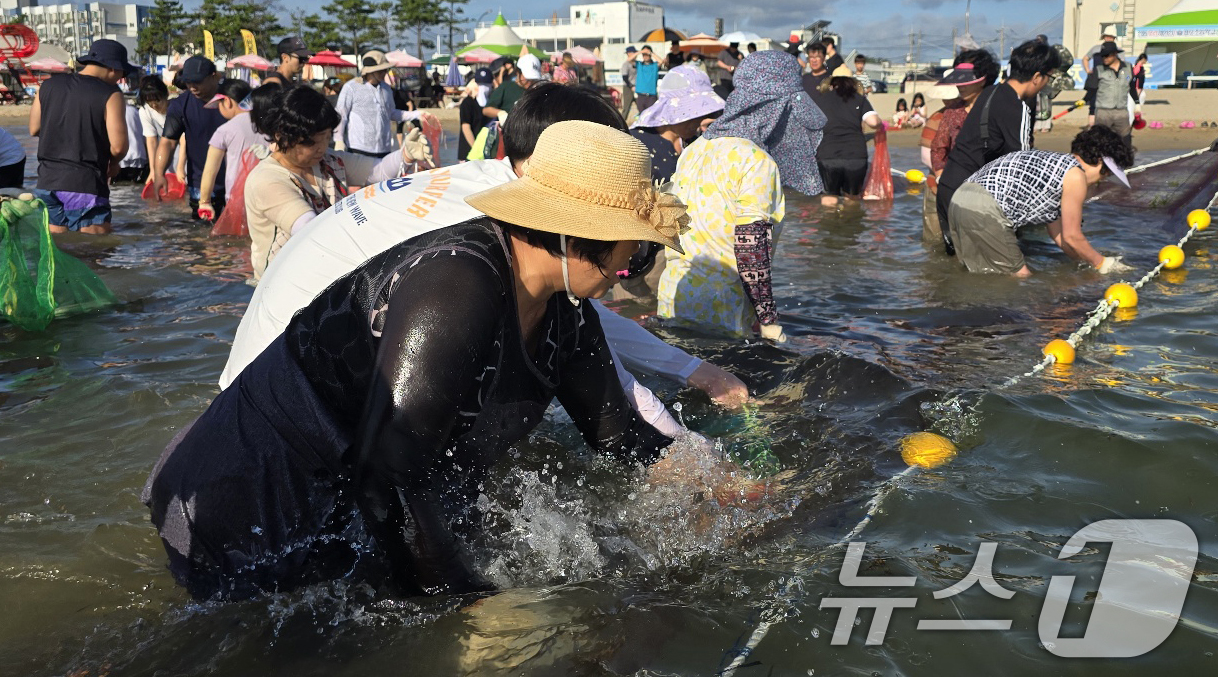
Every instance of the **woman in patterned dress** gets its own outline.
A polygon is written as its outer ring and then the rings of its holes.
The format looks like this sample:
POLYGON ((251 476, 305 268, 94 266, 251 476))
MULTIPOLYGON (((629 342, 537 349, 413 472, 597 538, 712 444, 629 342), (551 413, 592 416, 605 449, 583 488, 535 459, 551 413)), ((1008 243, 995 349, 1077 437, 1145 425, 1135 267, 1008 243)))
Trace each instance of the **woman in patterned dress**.
POLYGON ((674 193, 688 206, 692 230, 683 240, 684 254, 671 253, 659 289, 658 315, 714 326, 738 336, 750 336, 757 330, 762 337, 779 342, 787 340, 776 311, 771 282, 771 257, 785 208, 783 186, 814 196, 824 190, 815 157, 826 118, 802 87, 799 64, 794 57, 779 51, 761 51, 744 60, 734 75, 735 89, 727 100, 724 114, 694 143, 684 150, 673 177, 674 193))

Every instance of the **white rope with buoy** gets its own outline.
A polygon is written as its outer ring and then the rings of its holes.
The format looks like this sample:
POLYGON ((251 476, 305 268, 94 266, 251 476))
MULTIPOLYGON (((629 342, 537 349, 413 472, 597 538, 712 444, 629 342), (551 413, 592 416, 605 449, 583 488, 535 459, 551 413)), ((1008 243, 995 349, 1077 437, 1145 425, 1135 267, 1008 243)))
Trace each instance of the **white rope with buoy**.
MULTIPOLYGON (((1137 306, 1137 291, 1164 269, 1173 270, 1182 266, 1185 260, 1184 246, 1193 235, 1207 228, 1211 221, 1210 210, 1218 204, 1218 192, 1206 208, 1193 210, 1186 218, 1189 229, 1176 244, 1163 247, 1159 253, 1159 263, 1133 284, 1121 282, 1111 285, 1082 325, 1066 339, 1055 339, 1045 346, 1043 359, 1026 372, 1012 377, 995 388, 1000 391, 1039 373, 1054 363, 1069 364, 1074 361, 1076 350, 1083 339, 1119 308, 1132 308, 1137 306)), ((879 512, 882 504, 904 478, 911 476, 920 469, 932 469, 948 463, 958 453, 955 444, 944 436, 929 432, 916 432, 901 439, 901 454, 908 467, 880 484, 866 505, 864 517, 846 534, 829 548, 841 547, 858 536, 879 512)), ((797 566, 770 603, 760 610, 758 623, 742 647, 730 649, 723 658, 735 653, 733 660, 718 673, 721 677, 732 677, 744 664, 772 626, 784 620, 795 601, 793 591, 802 589, 801 575, 806 566, 797 566)), ((960 400, 959 394, 948 403, 960 400)))

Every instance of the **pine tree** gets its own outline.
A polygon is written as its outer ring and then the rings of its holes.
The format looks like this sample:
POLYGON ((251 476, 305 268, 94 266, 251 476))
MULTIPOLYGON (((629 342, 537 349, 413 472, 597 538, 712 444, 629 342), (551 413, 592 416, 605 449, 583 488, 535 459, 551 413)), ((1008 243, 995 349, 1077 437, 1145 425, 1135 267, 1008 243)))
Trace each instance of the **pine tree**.
POLYGON ((140 29, 136 52, 142 57, 150 61, 157 55, 163 53, 167 56, 176 51, 180 52, 184 50, 188 42, 186 32, 195 22, 194 17, 184 10, 179 0, 155 0, 155 4, 149 15, 148 23, 140 29))
POLYGON ((322 6, 322 10, 337 23, 342 34, 349 40, 352 51, 357 57, 373 43, 381 33, 378 29, 374 5, 366 0, 333 0, 327 4, 322 6))
POLYGON ((415 39, 414 44, 415 54, 421 58, 425 58, 425 50, 435 47, 434 43, 423 38, 423 31, 429 28, 441 25, 445 20, 446 14, 440 0, 398 0, 396 10, 397 28, 401 31, 413 31, 415 39))

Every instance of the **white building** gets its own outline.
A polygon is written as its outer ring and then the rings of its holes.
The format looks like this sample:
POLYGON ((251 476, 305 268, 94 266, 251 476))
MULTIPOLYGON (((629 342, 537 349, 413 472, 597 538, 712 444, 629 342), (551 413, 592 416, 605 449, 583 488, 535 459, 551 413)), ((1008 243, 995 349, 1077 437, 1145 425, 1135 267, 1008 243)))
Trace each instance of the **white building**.
MULTIPOLYGON (((637 40, 650 31, 664 27, 663 7, 632 0, 623 1, 570 5, 567 18, 555 16, 549 19, 508 21, 509 25, 521 39, 545 51, 558 51, 580 46, 592 50, 603 46, 603 51, 612 51, 614 45, 620 45, 624 51, 626 45, 637 40)), ((478 24, 475 33, 477 39, 494 24, 485 22, 478 24)))
POLYGON ((85 54, 93 40, 100 39, 113 39, 126 46, 133 61, 138 40, 138 30, 145 26, 152 8, 144 5, 100 2, 45 5, 27 4, 33 0, 0 0, 0 5, 6 15, 20 14, 25 17, 24 22, 33 29, 41 41, 61 47, 73 55, 85 54))
POLYGON ((1135 41, 1135 27, 1144 26, 1170 10, 1179 0, 1064 0, 1063 43, 1078 60, 1093 46, 1101 42, 1101 32, 1112 31, 1117 37, 1117 43, 1124 51, 1128 59, 1147 49, 1145 41, 1135 41))

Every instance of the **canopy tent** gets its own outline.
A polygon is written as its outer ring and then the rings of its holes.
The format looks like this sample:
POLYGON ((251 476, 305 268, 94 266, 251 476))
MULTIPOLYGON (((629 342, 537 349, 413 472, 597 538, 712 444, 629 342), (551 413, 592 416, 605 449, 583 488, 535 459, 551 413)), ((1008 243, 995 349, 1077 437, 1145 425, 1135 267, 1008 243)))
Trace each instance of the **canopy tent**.
POLYGON ((1165 50, 1176 54, 1176 72, 1191 72, 1198 75, 1207 74, 1218 65, 1218 9, 1213 0, 1181 0, 1166 13, 1142 27, 1135 27, 1135 40, 1151 44, 1162 44, 1165 50))
POLYGON ((437 53, 430 59, 425 62, 428 65, 440 66, 449 64, 450 60, 450 54, 445 54, 437 53))
MULTIPOLYGON (((500 54, 484 48, 479 47, 462 53, 461 56, 461 62, 467 64, 475 63, 480 64, 488 64, 501 56, 500 54)), ((448 63, 447 59, 444 63, 448 63)))
POLYGON ((761 36, 753 32, 741 31, 734 31, 721 36, 717 39, 723 43, 737 43, 740 45, 744 45, 750 42, 758 42, 764 39, 761 36))
POLYGON ((425 64, 422 60, 407 53, 401 50, 396 50, 386 54, 386 59, 395 67, 408 68, 417 67, 421 67, 425 64))
POLYGON ((670 42, 674 40, 684 40, 688 37, 678 30, 667 28, 659 28, 651 31, 645 34, 635 42, 670 42))
POLYGON ((560 61, 564 52, 570 54, 575 63, 580 65, 591 66, 604 60, 594 52, 581 46, 577 46, 570 49, 552 52, 550 54, 551 60, 556 62, 560 61))
POLYGON ((231 59, 226 64, 227 68, 243 68, 261 71, 271 70, 275 66, 268 60, 255 54, 248 54, 231 59))
POLYGON ((478 48, 486 49, 500 56, 509 56, 514 58, 520 55, 523 48, 540 59, 548 59, 548 53, 526 44, 508 25, 501 12, 493 24, 478 38, 456 52, 457 56, 462 56, 471 51, 478 48))
POLYGON ((679 48, 681 52, 691 52, 696 51, 704 55, 711 56, 717 56, 722 50, 727 48, 727 44, 707 34, 697 34, 681 42, 679 48))
POLYGON ((309 59, 307 63, 310 65, 335 67, 342 68, 357 68, 357 65, 344 59, 338 52, 332 51, 324 50, 319 52, 309 59))

